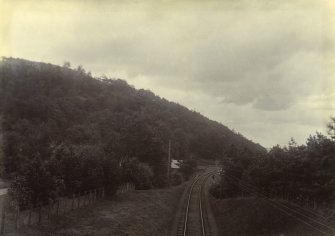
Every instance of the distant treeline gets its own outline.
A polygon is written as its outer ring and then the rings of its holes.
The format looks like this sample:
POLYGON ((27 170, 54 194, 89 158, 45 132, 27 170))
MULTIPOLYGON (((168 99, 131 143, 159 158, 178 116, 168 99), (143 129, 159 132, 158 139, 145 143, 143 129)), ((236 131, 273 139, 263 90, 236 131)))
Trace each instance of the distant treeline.
POLYGON ((240 196, 243 194, 247 195, 250 191, 261 195, 282 197, 294 201, 314 202, 328 205, 335 202, 335 119, 333 118, 328 126, 330 138, 320 133, 310 136, 304 145, 298 145, 292 137, 286 147, 275 146, 266 154, 255 156, 246 154, 237 150, 232 146, 227 154, 223 159, 222 167, 223 167, 222 177, 220 183, 212 188, 213 195, 220 198, 226 198, 240 196), (249 192, 244 191, 249 188, 249 192))
POLYGON ((3 58, 0 65, 0 106, 2 119, 3 151, 2 175, 12 180, 11 194, 23 202, 33 202, 48 201, 48 199, 96 188, 105 187, 107 193, 113 194, 121 181, 133 181, 138 188, 161 187, 167 185, 167 163, 168 141, 172 142, 172 158, 187 160, 200 158, 215 160, 221 158, 230 146, 234 145, 239 150, 247 150, 252 153, 265 152, 265 149, 224 126, 182 106, 159 97, 147 90, 136 90, 121 79, 94 78, 81 67, 72 70, 69 63, 59 66, 43 63, 38 63, 20 59, 3 58))

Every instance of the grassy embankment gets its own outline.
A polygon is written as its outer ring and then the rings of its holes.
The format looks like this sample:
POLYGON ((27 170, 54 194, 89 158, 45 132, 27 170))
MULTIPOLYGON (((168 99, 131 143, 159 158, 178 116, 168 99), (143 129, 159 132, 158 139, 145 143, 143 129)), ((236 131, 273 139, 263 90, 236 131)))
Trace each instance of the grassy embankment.
POLYGON ((117 196, 112 199, 103 201, 93 206, 83 209, 79 209, 57 219, 50 223, 40 226, 34 226, 23 228, 20 233, 15 235, 33 236, 42 235, 60 235, 64 236, 89 235, 96 235, 101 236, 105 235, 130 236, 146 236, 159 235, 163 236, 167 234, 170 228, 175 211, 178 204, 184 188, 184 184, 179 186, 168 189, 137 191, 132 192, 117 196))
POLYGON ((281 211, 271 206, 263 199, 253 197, 249 198, 228 199, 220 200, 216 199, 211 196, 210 199, 219 230, 220 234, 218 235, 233 236, 240 236, 244 235, 253 236, 259 235, 288 236, 310 236, 321 235, 321 234, 312 230, 312 229, 298 221, 286 215, 281 211))

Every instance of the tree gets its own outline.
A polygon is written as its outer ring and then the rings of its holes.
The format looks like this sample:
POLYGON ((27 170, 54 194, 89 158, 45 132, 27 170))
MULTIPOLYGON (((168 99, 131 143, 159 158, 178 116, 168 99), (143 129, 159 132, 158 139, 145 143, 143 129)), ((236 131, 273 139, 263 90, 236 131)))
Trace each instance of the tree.
POLYGON ((36 207, 39 204, 45 204, 54 199, 59 195, 59 191, 62 186, 62 181, 55 176, 50 172, 49 163, 42 160, 39 155, 37 155, 30 159, 16 176, 11 186, 10 185, 9 193, 12 198, 17 201, 19 205, 23 207, 31 204, 36 207))
POLYGON ((135 185, 135 189, 148 189, 152 187, 152 184, 153 172, 149 165, 142 163, 136 158, 129 158, 131 159, 127 159, 121 164, 122 170, 122 178, 123 182, 128 183, 126 182, 132 183, 135 185))
POLYGON ((329 122, 327 126, 329 135, 330 135, 332 139, 335 139, 335 117, 332 117, 330 122, 329 122))
POLYGON ((188 180, 195 172, 197 168, 197 161, 192 159, 187 159, 189 160, 184 160, 179 163, 180 171, 183 175, 184 179, 188 180))
POLYGON ((71 68, 71 63, 68 61, 64 61, 63 66, 63 67, 67 68, 71 68))
POLYGON ((102 167, 103 186, 107 195, 114 195, 116 192, 121 181, 121 171, 117 161, 109 156, 104 156, 106 157, 102 157, 102 163, 101 161, 102 167))

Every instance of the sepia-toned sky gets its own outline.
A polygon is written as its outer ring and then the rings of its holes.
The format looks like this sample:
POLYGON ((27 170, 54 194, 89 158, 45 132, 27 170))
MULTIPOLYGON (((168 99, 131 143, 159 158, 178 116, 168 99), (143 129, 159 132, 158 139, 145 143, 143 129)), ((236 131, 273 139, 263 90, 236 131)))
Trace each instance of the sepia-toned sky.
POLYGON ((326 133, 326 125, 331 115, 335 116, 335 56, 334 52, 335 34, 335 7, 332 0, 277 0, 167 1, 131 1, 21 0, 0 0, 0 55, 16 57, 62 65, 64 61, 70 61, 73 67, 81 65, 95 76, 105 75, 110 77, 124 79, 137 88, 149 89, 158 95, 186 106, 224 124, 266 147, 270 147, 275 144, 286 145, 291 136, 301 145, 309 135, 319 131, 326 133))

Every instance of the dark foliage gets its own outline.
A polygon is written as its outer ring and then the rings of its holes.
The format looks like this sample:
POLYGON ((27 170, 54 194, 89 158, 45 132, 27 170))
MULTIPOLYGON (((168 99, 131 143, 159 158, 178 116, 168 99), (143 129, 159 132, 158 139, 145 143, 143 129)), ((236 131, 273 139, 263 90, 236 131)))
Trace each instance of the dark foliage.
MULTIPOLYGON (((325 136, 320 133, 316 133, 315 135, 308 138, 305 145, 297 145, 295 141, 291 139, 287 147, 274 146, 266 155, 260 155, 256 157, 242 152, 238 152, 232 147, 224 158, 221 182, 212 188, 211 193, 218 198, 234 197, 241 194, 246 185, 252 186, 256 192, 265 194, 269 196, 283 196, 293 201, 306 199, 315 201, 321 204, 331 204, 335 199, 335 141, 325 136)), ((332 121, 328 126, 330 135, 334 133, 335 121, 333 118, 332 121)))
POLYGON ((122 162, 121 166, 122 172, 122 176, 123 182, 132 183, 135 185, 135 189, 150 189, 152 186, 152 182, 153 172, 149 165, 148 164, 139 162, 137 158, 132 158, 126 160, 122 162))
POLYGON ((103 186, 111 193, 115 192, 117 186, 121 179, 120 159, 135 157, 140 162, 139 167, 145 174, 136 177, 143 178, 144 183, 135 183, 138 188, 146 188, 150 185, 160 187, 167 184, 166 175, 168 140, 172 139, 172 158, 177 159, 187 159, 191 156, 194 158, 219 159, 230 145, 234 144, 239 149, 248 148, 254 152, 265 151, 262 147, 233 132, 226 127, 180 105, 161 98, 146 90, 137 90, 130 86, 123 80, 105 78, 93 78, 80 66, 73 71, 68 62, 62 67, 49 64, 32 62, 20 59, 4 58, 0 65, 0 109, 2 117, 4 163, 4 176, 16 180, 13 186, 25 185, 27 194, 36 201, 43 201, 57 194, 69 194, 103 186), (35 165, 36 160, 41 164, 35 167, 35 175, 47 182, 32 186, 28 184, 34 177, 27 172, 27 166, 35 165), (32 192, 41 191, 46 185, 53 189, 35 197, 32 192))
POLYGON ((196 161, 192 159, 182 161, 179 165, 180 167, 180 172, 181 172, 184 178, 184 179, 188 180, 195 172, 197 168, 197 163, 196 161))

